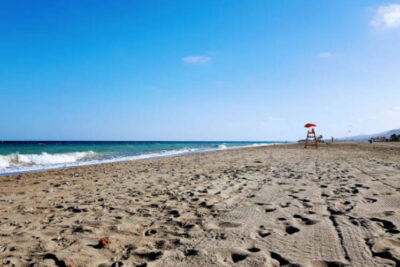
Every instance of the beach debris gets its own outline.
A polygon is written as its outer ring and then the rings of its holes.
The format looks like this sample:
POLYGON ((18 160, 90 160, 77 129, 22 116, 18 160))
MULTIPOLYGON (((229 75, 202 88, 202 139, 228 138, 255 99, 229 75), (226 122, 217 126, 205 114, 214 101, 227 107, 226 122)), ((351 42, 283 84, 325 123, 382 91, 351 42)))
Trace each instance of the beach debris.
POLYGON ((105 237, 104 237, 100 239, 99 239, 97 247, 102 248, 106 248, 111 244, 111 240, 109 238, 105 237))

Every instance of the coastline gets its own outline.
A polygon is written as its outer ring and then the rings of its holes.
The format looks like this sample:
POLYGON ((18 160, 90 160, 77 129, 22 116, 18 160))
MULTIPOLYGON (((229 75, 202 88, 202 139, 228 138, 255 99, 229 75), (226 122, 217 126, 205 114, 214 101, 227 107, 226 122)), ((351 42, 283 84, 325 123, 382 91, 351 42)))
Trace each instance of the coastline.
MULTIPOLYGON (((250 145, 234 146, 227 147, 224 145, 213 148, 205 148, 199 149, 189 148, 185 148, 174 150, 164 150, 139 154, 135 155, 127 156, 122 156, 113 158, 103 159, 93 158, 89 160, 46 165, 40 165, 21 166, 1 169, 0 176, 16 175, 26 173, 47 171, 48 170, 57 170, 78 167, 111 163, 114 163, 147 159, 170 157, 182 156, 194 154, 206 153, 224 150, 248 148, 251 147, 267 146, 281 144, 288 144, 288 142, 285 143, 281 142, 268 142, 264 143, 254 143, 250 145)), ((73 152, 76 154, 96 154, 92 151, 87 151, 85 152, 73 152)), ((17 152, 12 155, 18 154, 17 152)), ((46 154, 50 156, 52 155, 46 154)))
POLYGON ((127 266, 229 266, 234 264, 244 266, 277 266, 287 264, 298 264, 302 266, 327 266, 331 264, 357 266, 378 266, 384 264, 392 265, 400 259, 398 239, 400 231, 400 197, 399 174, 400 146, 390 144, 346 144, 322 145, 319 150, 305 149, 299 144, 232 149, 180 156, 148 159, 67 168, 0 177, 0 234, 0 264, 52 266, 56 263, 75 266, 110 266, 122 263, 127 266), (98 240, 107 237, 112 243, 102 248, 98 240))

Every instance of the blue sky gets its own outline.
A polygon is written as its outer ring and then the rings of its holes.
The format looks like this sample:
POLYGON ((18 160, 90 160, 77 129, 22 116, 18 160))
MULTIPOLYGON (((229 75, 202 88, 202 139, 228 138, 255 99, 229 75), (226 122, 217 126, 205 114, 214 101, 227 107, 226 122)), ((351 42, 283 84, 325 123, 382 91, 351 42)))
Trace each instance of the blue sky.
POLYGON ((149 1, 1 1, 0 13, 0 139, 47 140, 296 140, 305 137, 304 123, 311 122, 318 124, 317 131, 327 137, 373 133, 400 127, 400 1, 383 2, 366 0, 320 1, 307 0, 263 1, 149 1))

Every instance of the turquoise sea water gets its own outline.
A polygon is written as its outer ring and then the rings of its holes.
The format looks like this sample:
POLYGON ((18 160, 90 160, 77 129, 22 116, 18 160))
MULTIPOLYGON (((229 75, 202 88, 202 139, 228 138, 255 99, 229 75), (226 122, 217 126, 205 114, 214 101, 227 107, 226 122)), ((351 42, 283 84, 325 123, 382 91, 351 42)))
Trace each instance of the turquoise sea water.
POLYGON ((172 156, 213 151, 250 146, 256 146, 273 144, 278 142, 265 141, 259 142, 162 142, 152 141, 150 142, 134 141, 125 142, 109 141, 10 141, 0 142, 0 175, 15 173, 61 168, 93 164, 150 158, 172 156))

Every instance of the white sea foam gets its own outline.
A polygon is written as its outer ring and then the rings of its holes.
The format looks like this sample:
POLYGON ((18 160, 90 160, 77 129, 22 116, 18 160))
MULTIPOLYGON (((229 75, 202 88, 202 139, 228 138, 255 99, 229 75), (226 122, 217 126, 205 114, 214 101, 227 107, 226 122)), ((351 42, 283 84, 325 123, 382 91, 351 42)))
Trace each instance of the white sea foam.
POLYGON ((253 146, 265 146, 274 145, 271 143, 255 143, 249 146, 255 147, 253 146))
POLYGON ((88 151, 86 152, 77 152, 65 153, 51 154, 44 152, 40 154, 21 154, 15 153, 8 155, 0 155, 0 168, 5 168, 22 166, 45 165, 59 164, 76 162, 83 159, 93 157, 96 153, 92 151, 88 151))
POLYGON ((220 144, 216 147, 221 150, 226 149, 227 149, 227 146, 224 144, 220 144))

